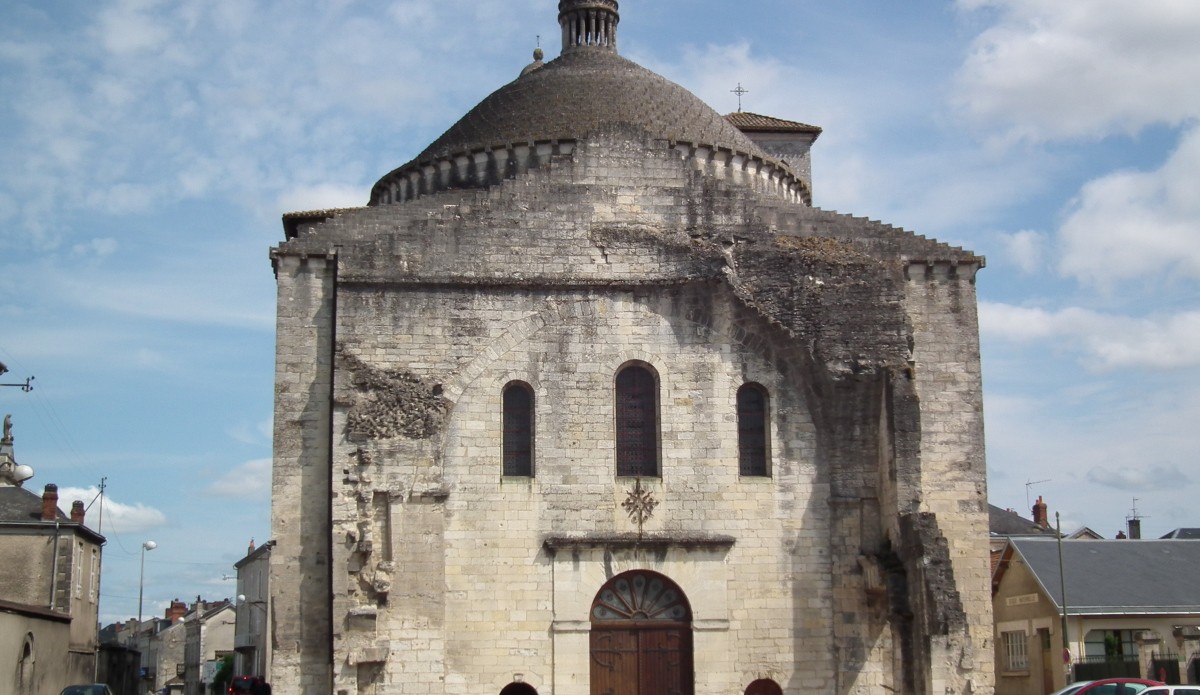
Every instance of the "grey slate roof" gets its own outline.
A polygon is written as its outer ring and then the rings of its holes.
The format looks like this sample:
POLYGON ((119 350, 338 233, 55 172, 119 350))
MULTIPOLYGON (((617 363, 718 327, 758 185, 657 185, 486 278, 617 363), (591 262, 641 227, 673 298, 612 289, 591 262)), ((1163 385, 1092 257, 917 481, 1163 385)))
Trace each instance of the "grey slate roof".
POLYGON ((615 51, 602 49, 571 51, 498 89, 482 101, 414 159, 411 164, 443 158, 453 154, 513 143, 580 138, 606 125, 632 125, 642 127, 655 137, 730 148, 746 153, 769 158, 757 145, 709 106, 682 87, 618 55, 615 51))
MULTIPOLYGON (((1200 614, 1200 540, 1066 540, 1062 542, 1063 565, 1066 569, 1067 611, 1072 614, 1200 614)), ((1012 538, 1010 543, 1054 603, 1061 611, 1062 597, 1057 541, 1053 539, 1029 538, 1012 538)))
POLYGON ((1178 528, 1162 536, 1161 539, 1200 539, 1200 528, 1178 528))
MULTIPOLYGON (((9 486, 0 486, 0 522, 36 522, 41 520, 42 502, 41 496, 21 487, 9 486)), ((68 517, 58 509, 58 519, 65 521, 70 521, 68 517)))
POLYGON ((992 535, 1001 536, 1033 536, 1047 535, 1054 536, 1057 532, 1051 528, 1044 528, 1032 521, 1021 516, 1014 512, 989 504, 989 530, 992 535))

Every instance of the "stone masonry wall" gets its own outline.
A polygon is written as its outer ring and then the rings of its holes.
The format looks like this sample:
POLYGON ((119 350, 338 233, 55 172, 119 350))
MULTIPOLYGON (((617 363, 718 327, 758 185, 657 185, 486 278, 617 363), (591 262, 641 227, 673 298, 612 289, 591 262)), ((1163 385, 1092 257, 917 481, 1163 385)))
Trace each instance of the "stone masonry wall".
POLYGON ((330 537, 330 410, 332 371, 335 267, 325 256, 281 256, 276 259, 278 298, 274 438, 272 478, 272 536, 276 543, 270 558, 274 648, 271 672, 274 686, 279 692, 314 695, 330 692, 330 574, 329 559, 330 537))
MULTIPOLYGON (((746 326, 762 331, 761 319, 744 316, 729 291, 704 285, 657 291, 490 292, 450 289, 414 292, 352 291, 342 286, 338 311, 341 352, 369 357, 378 370, 407 368, 426 381, 443 383, 454 405, 440 448, 416 439, 371 440, 342 435, 333 458, 371 461, 355 483, 335 487, 335 540, 369 526, 391 529, 374 539, 368 560, 338 542, 334 552, 336 617, 348 615, 336 689, 361 690, 359 662, 400 653, 383 667, 382 684, 422 683, 420 692, 496 692, 518 674, 541 692, 587 693, 587 658, 554 648, 571 642, 572 626, 586 622, 588 606, 607 575, 636 567, 655 569, 680 582, 691 601, 697 625, 697 692, 728 692, 760 677, 831 686, 827 482, 815 462, 815 436, 803 393, 755 349, 738 340, 746 326), (612 384, 617 370, 630 360, 649 364, 660 377, 662 478, 642 480, 661 503, 644 531, 668 537, 730 536, 736 540, 710 575, 713 560, 703 553, 634 553, 605 567, 603 554, 559 564, 541 544, 546 535, 628 534, 636 531, 620 505, 634 481, 615 477, 612 384), (512 379, 530 383, 537 398, 536 477, 501 478, 500 395, 512 379), (771 478, 738 477, 735 392, 746 380, 764 384, 771 395, 773 469, 771 478), (361 578, 389 559, 391 569, 386 601, 361 578), (386 510, 359 504, 367 475, 372 495, 386 493, 386 510), (579 578, 561 574, 583 564, 579 578)), ((350 412, 352 395, 338 390, 339 411, 350 412)))
MULTIPOLYGON (((913 326, 915 387, 922 404, 921 431, 920 511, 936 516, 936 525, 942 535, 950 583, 961 602, 963 625, 950 624, 944 635, 935 630, 931 638, 932 688, 939 693, 944 690, 990 692, 994 681, 987 502, 982 403, 982 387, 977 308, 974 284, 975 266, 912 263, 907 270, 906 303, 913 326)), ((944 601, 944 593, 929 598, 944 601)))
POLYGON ((297 217, 275 256, 281 295, 276 435, 274 595, 304 605, 277 619, 273 677, 315 694, 322 679, 340 693, 492 693, 519 679, 546 693, 587 693, 587 606, 604 579, 626 568, 655 569, 678 581, 693 603, 698 693, 734 692, 756 678, 774 678, 789 692, 986 692, 991 664, 972 647, 991 635, 975 626, 988 620, 986 544, 980 535, 983 470, 973 289, 956 282, 916 284, 902 274, 917 258, 972 272, 981 262, 972 255, 878 223, 776 201, 747 183, 620 127, 578 142, 569 155, 554 155, 523 175, 484 190, 446 192, 399 204, 297 217), (650 549, 599 539, 637 537, 620 505, 634 481, 613 477, 612 383, 618 368, 631 361, 649 365, 659 378, 663 476, 642 482, 661 503, 643 531, 659 544, 650 549), (537 402, 535 478, 500 478, 499 402, 503 386, 514 379, 531 384, 537 402), (737 477, 734 393, 743 381, 759 381, 770 391, 772 478, 737 477), (946 612, 928 601, 941 589, 956 597, 946 612), (313 614, 325 595, 333 595, 332 619, 313 614), (550 537, 565 538, 571 549, 548 550, 550 537), (337 272, 324 259, 336 249, 337 272))

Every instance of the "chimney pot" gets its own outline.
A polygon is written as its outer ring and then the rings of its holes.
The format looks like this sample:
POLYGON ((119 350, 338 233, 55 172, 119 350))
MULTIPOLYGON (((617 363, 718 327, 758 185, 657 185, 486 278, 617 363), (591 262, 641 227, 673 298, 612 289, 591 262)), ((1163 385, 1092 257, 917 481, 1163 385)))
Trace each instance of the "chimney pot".
POLYGON ((83 501, 79 500, 75 500, 72 505, 70 516, 72 522, 82 524, 84 521, 86 512, 85 510, 83 501))

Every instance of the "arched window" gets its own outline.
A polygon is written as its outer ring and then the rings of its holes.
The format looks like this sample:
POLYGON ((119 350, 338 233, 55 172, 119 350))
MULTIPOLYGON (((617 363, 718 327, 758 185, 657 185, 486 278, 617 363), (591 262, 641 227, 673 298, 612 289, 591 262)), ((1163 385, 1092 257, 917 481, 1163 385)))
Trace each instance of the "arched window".
POLYGON ((655 376, 647 367, 631 365, 621 369, 616 378, 616 459, 618 476, 658 476, 658 408, 657 385, 655 376))
POLYGON ((766 390, 760 384, 746 383, 737 391, 737 412, 739 455, 739 473, 743 476, 769 476, 767 445, 768 441, 768 403, 766 390))
POLYGON ((531 387, 523 382, 515 381, 506 385, 503 392, 503 450, 502 475, 532 477, 534 473, 533 461, 534 423, 534 395, 531 387))

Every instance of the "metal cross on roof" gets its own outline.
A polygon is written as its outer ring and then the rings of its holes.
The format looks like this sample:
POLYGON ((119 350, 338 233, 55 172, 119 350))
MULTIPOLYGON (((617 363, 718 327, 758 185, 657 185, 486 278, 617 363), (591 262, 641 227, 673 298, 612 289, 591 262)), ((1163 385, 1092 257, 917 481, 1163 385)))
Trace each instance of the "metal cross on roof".
POLYGON ((749 93, 749 90, 743 88, 739 81, 736 89, 730 91, 738 96, 738 112, 742 112, 742 96, 747 93, 749 93))

